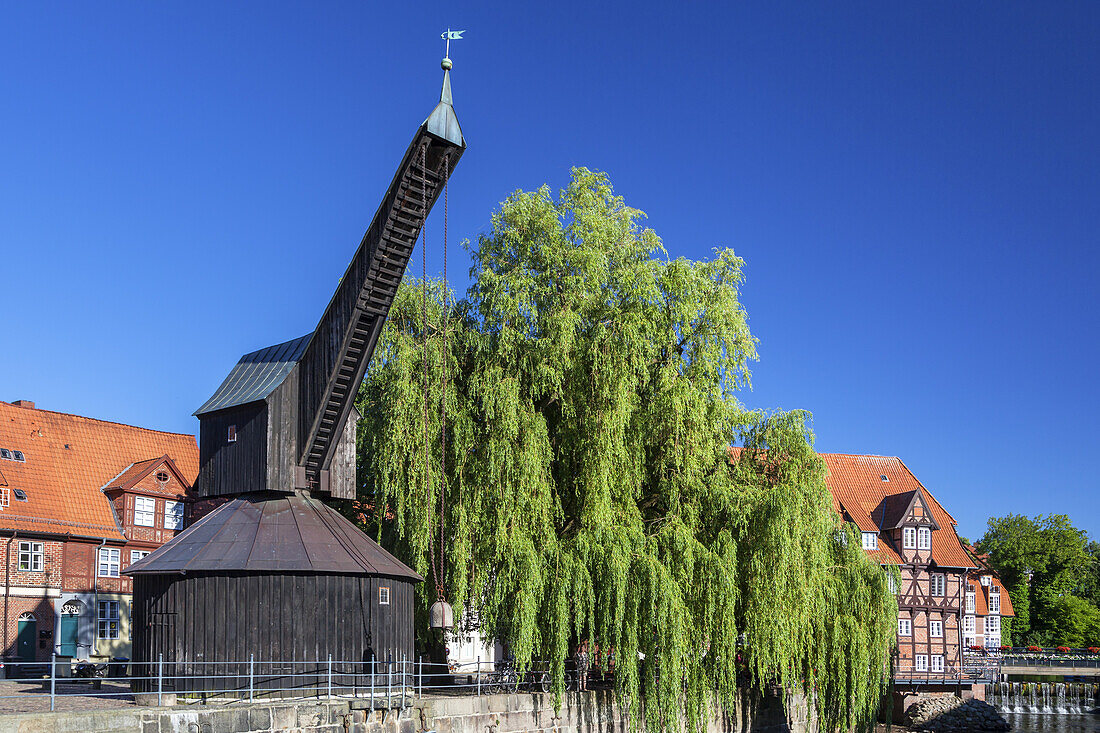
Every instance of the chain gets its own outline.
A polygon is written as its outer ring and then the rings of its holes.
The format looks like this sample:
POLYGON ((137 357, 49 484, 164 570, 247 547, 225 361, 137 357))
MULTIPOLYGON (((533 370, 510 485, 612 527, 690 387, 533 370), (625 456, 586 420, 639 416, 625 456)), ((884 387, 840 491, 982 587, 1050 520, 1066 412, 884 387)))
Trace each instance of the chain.
MULTIPOLYGON (((427 274, 427 238, 426 229, 428 205, 426 153, 427 144, 421 150, 422 200, 422 211, 423 219, 421 228, 422 246, 422 336, 423 343, 422 362, 423 375, 422 387, 423 393, 424 483, 430 494, 430 460, 428 415, 429 393, 429 363, 428 338, 429 334, 427 296, 428 283, 427 274)), ((432 573, 436 583, 437 596, 439 596, 441 587, 441 567, 437 567, 435 549, 431 530, 428 534, 429 551, 432 573)), ((439 543, 442 545, 442 534, 439 543)))
MULTIPOLYGON (((440 488, 439 566, 444 568, 444 552, 443 548, 446 480, 446 419, 448 376, 448 344, 449 308, 449 290, 447 276, 448 221, 449 217, 448 207, 449 155, 444 157, 444 178, 443 182, 444 208, 443 273, 442 319, 443 323, 441 353, 442 351, 442 386, 441 431, 440 488)), ((441 601, 444 597, 442 584, 437 577, 437 595, 441 601)))

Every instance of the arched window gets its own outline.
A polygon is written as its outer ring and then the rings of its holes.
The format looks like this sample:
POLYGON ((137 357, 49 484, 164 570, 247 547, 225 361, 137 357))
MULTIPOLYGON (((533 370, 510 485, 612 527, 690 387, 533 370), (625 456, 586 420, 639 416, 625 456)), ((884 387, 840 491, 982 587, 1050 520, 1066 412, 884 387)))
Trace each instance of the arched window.
POLYGON ((33 613, 29 612, 25 612, 20 615, 18 620, 23 621, 37 621, 36 617, 33 613))
POLYGON ((61 611, 62 615, 71 616, 78 616, 84 613, 85 606, 80 600, 70 600, 63 605, 61 611))

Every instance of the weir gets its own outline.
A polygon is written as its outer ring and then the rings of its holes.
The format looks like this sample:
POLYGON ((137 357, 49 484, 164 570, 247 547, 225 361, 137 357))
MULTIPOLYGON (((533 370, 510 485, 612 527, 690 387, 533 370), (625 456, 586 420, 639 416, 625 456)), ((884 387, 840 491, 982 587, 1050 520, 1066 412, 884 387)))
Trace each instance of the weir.
POLYGON ((1087 713, 1100 706, 1100 683, 1092 682, 1083 683, 1071 682, 999 682, 985 685, 986 701, 1004 713, 1076 714, 1087 713))

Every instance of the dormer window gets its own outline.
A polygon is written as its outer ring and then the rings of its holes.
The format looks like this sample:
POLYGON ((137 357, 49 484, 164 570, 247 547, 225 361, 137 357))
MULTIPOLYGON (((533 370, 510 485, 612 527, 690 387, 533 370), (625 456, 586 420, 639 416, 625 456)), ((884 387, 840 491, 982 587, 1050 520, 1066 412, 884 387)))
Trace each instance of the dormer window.
POLYGON ((889 482, 889 477, 885 474, 881 474, 879 479, 883 482, 889 482))
POLYGON ((8 460, 12 460, 12 454, 10 450, 6 448, 0 448, 0 458, 8 460))
POLYGON ((13 460, 19 462, 25 462, 25 456, 23 452, 18 450, 13 450, 13 460))
POLYGON ((232 443, 237 441, 237 425, 229 425, 227 432, 227 441, 232 443))
POLYGON ((923 550, 927 550, 931 549, 931 529, 927 527, 921 527, 917 529, 918 549, 923 550))
POLYGON ((989 587, 991 584, 991 576, 987 575, 982 575, 980 581, 982 586, 989 587))
POLYGON ((917 545, 916 534, 916 529, 913 527, 903 527, 903 549, 916 549, 917 545))
POLYGON ((873 532, 862 532, 862 548, 866 550, 877 550, 877 534, 873 532))

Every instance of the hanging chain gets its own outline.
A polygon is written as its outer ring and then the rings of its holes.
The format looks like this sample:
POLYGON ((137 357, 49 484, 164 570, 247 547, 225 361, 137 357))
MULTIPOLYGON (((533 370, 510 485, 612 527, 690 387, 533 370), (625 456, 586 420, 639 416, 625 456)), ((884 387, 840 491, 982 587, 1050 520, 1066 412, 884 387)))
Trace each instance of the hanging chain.
MULTIPOLYGON (((445 499, 447 478, 446 469, 446 419, 448 376, 448 359, 449 293, 447 276, 448 216, 449 154, 444 159, 444 177, 443 182, 444 212, 443 260, 442 333, 442 390, 441 423, 440 494, 439 559, 439 568, 444 568, 444 529, 445 499)), ((444 597, 442 584, 437 577, 437 595, 441 601, 444 597)))
MULTIPOLYGON (((422 244, 422 334, 423 347, 422 366, 423 413, 424 483, 430 494, 430 460, 428 415, 429 395, 429 337, 427 291, 428 287, 427 268, 427 238, 426 229, 428 206, 426 153, 427 144, 421 150, 422 200, 422 210, 423 220, 421 228, 422 244)), ((438 599, 443 600, 440 593, 442 586, 441 574, 442 568, 437 566, 435 549, 431 530, 428 532, 429 555, 433 577, 435 581, 438 599)))

